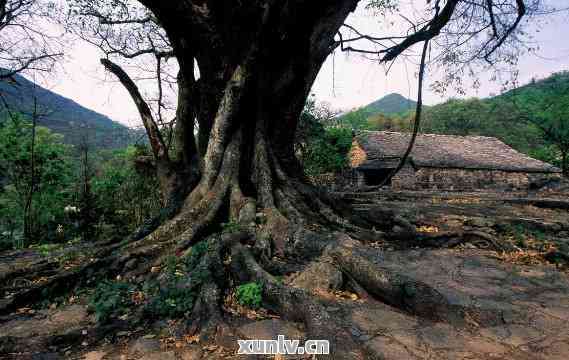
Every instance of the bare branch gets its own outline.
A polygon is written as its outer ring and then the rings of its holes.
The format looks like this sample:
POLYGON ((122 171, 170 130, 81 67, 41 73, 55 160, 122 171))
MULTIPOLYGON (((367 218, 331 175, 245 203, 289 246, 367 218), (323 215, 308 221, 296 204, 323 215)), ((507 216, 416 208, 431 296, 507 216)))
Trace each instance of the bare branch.
POLYGON ((399 44, 385 51, 385 54, 381 60, 384 62, 392 61, 393 60, 404 51, 417 43, 430 40, 439 35, 444 26, 450 21, 458 3, 458 0, 449 0, 439 15, 438 12, 428 24, 418 31, 409 36, 399 44))
POLYGON ((147 133, 154 155, 157 160, 163 160, 168 161, 168 152, 160 131, 155 121, 149 106, 143 98, 138 88, 134 82, 129 76, 121 67, 107 59, 101 59, 101 63, 105 68, 108 71, 114 74, 128 91, 136 105, 147 133))

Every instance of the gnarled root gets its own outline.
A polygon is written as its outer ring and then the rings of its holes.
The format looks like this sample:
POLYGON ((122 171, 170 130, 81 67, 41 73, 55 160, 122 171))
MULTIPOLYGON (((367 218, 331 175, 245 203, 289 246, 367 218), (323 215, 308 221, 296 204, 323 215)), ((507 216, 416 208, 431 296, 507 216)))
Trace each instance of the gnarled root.
POLYGON ((281 284, 261 267, 247 248, 240 244, 234 244, 231 249, 232 264, 233 273, 243 281, 255 281, 262 284, 264 297, 267 303, 272 306, 274 311, 291 320, 304 323, 307 331, 308 338, 329 340, 331 344, 331 359, 354 359, 363 358, 363 354, 358 344, 354 341, 349 333, 336 322, 323 305, 319 303, 316 297, 305 290, 288 286, 281 284))

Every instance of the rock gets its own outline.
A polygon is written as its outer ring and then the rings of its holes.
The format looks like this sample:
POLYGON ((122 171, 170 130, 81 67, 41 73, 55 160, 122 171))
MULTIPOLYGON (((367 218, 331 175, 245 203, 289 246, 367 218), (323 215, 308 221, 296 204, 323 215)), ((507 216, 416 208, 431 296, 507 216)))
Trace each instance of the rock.
POLYGON ((102 351, 92 351, 85 354, 84 353, 83 360, 102 360, 106 353, 102 351))
POLYGON ((175 352, 171 351, 167 351, 169 352, 157 352, 144 355, 140 360, 176 360, 176 356, 175 352))
POLYGON ((356 337, 358 337, 363 334, 361 332, 357 327, 353 326, 350 330, 350 332, 356 337))
POLYGON ((241 326, 236 330, 246 339, 276 340, 279 335, 284 335, 285 339, 294 340, 301 340, 305 338, 305 334, 296 323, 289 322, 277 319, 271 319, 251 323, 241 326))
POLYGON ((418 326, 417 319, 407 314, 395 311, 389 306, 381 303, 373 307, 369 307, 364 309, 355 309, 352 313, 351 318, 352 324, 367 333, 375 333, 389 330, 390 329, 402 329, 410 331, 418 326))
MULTIPOLYGON (((13 345, 18 346, 33 338, 76 332, 78 335, 85 326, 79 326, 84 322, 88 321, 88 315, 85 306, 77 305, 71 305, 69 306, 63 306, 56 309, 46 310, 47 313, 39 312, 35 316, 23 319, 16 319, 0 324, 0 334, 9 334, 15 342, 13 345), (18 338, 24 339, 20 342, 18 338)), ((6 339, 0 342, 0 350, 9 348, 10 339, 6 339)))
POLYGON ((394 340, 387 337, 379 336, 372 340, 365 343, 366 351, 371 355, 370 358, 378 358, 384 360, 416 360, 417 358, 411 353, 409 351, 406 346, 394 340))
POLYGON ((244 203, 239 212, 239 223, 242 224, 247 224, 251 223, 255 224, 256 214, 256 203, 255 201, 251 199, 246 199, 248 200, 244 203))
POLYGON ((181 360, 197 360, 201 359, 203 355, 203 351, 199 346, 193 345, 186 349, 180 354, 181 358, 181 360))
POLYGON ((460 349, 465 347, 465 339, 456 332, 455 328, 450 325, 442 323, 436 323, 431 326, 421 328, 418 332, 420 339, 426 344, 433 348, 449 348, 460 349))
POLYGON ((481 354, 501 354, 509 352, 509 347, 497 341, 492 341, 491 339, 487 339, 480 337, 472 337, 467 339, 464 345, 464 349, 468 350, 474 353, 481 354))
POLYGON ((160 350, 160 341, 155 338, 150 339, 144 338, 140 338, 135 340, 130 347, 129 352, 134 353, 148 353, 155 352, 160 350))
POLYGON ((473 217, 474 218, 470 218, 464 222, 465 225, 474 227, 479 228, 489 228, 494 226, 495 222, 487 218, 473 217))
POLYGON ((218 327, 217 332, 215 338, 215 344, 226 349, 237 351, 238 347, 238 340, 242 338, 236 335, 234 331, 230 327, 223 325, 218 327))
POLYGON ((125 270, 132 270, 136 268, 138 260, 136 259, 130 259, 125 265, 125 270))
POLYGON ((398 234, 403 233, 405 233, 405 229, 402 227, 398 225, 394 225, 392 229, 392 233, 398 234))
POLYGON ((342 273, 324 259, 324 261, 315 262, 311 264, 292 281, 293 286, 309 290, 321 289, 326 290, 330 290, 339 289, 343 282, 342 273))
POLYGON ((567 243, 562 242, 558 242, 557 245, 558 249, 562 252, 567 253, 569 254, 569 244, 567 243))
POLYGON ((63 359, 59 354, 55 353, 38 353, 40 354, 36 354, 32 355, 32 360, 59 360, 63 359))

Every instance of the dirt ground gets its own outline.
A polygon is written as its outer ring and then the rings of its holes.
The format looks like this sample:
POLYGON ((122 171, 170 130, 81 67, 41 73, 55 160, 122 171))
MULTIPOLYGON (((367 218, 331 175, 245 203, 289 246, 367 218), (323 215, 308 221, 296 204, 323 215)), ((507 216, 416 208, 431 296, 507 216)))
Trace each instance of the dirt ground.
MULTIPOLYGON (((558 203, 539 203, 525 197, 508 197, 497 194, 464 194, 375 192, 367 193, 340 194, 341 199, 354 205, 356 210, 367 217, 379 216, 379 209, 392 209, 396 217, 401 217, 415 228, 416 234, 413 238, 395 226, 389 236, 396 239, 399 231, 402 235, 400 241, 378 241, 364 248, 343 248, 353 256, 374 264, 383 272, 435 289, 443 298, 445 318, 434 320, 425 314, 409 312, 405 307, 389 305, 391 301, 351 288, 337 288, 330 280, 335 276, 318 277, 329 270, 321 265, 307 271, 287 274, 283 281, 315 293, 324 307, 366 351, 366 359, 402 360, 407 359, 567 359, 569 352, 569 279, 566 262, 556 254, 569 254, 569 210, 557 207, 558 203), (445 247, 431 245, 442 239, 465 239, 469 236, 474 240, 449 242, 445 247), (496 241, 507 245, 502 251, 491 245, 496 241)), ((176 321, 160 321, 145 327, 128 327, 128 315, 123 318, 123 328, 107 332, 98 325, 85 304, 89 291, 87 285, 85 290, 75 291, 62 297, 51 299, 38 306, 20 308, 0 314, 0 359, 225 359, 285 358, 279 355, 270 357, 236 355, 237 339, 273 339, 280 334, 289 339, 305 340, 304 325, 281 319, 265 310, 251 311, 228 304, 226 327, 218 329, 215 340, 202 344, 194 337, 176 332, 176 321)), ((72 246, 52 249, 48 255, 45 250, 33 249, 0 253, 0 275, 20 269, 20 275, 1 282, 0 305, 7 310, 14 295, 47 281, 61 268, 54 267, 48 259, 58 256, 60 267, 71 269, 78 264, 90 261, 88 247, 72 246), (29 264, 45 263, 45 270, 31 276, 24 271, 29 264)), ((318 355, 314 357, 290 356, 286 358, 325 358, 318 355)))

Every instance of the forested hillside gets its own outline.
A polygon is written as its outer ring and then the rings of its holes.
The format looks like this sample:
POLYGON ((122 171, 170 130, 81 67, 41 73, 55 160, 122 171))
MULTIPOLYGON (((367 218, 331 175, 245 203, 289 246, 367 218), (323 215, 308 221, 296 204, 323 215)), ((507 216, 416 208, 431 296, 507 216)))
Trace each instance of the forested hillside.
POLYGON ((133 141, 134 137, 133 132, 123 125, 110 119, 106 116, 84 107, 72 100, 64 97, 40 86, 20 75, 15 74, 10 80, 0 81, 0 93, 3 99, 0 103, 0 118, 6 118, 6 107, 13 112, 22 114, 29 119, 35 114, 38 124, 48 128, 54 132, 64 135, 64 142, 71 144, 78 144, 88 138, 90 142, 98 148, 123 148, 133 141))
POLYGON ((539 159, 544 160, 562 167, 565 160, 565 168, 569 149, 569 72, 560 72, 541 80, 535 80, 530 83, 495 97, 484 99, 473 98, 467 99, 453 99, 425 110, 422 122, 421 132, 428 133, 467 135, 476 135, 496 137, 518 150, 539 159))

